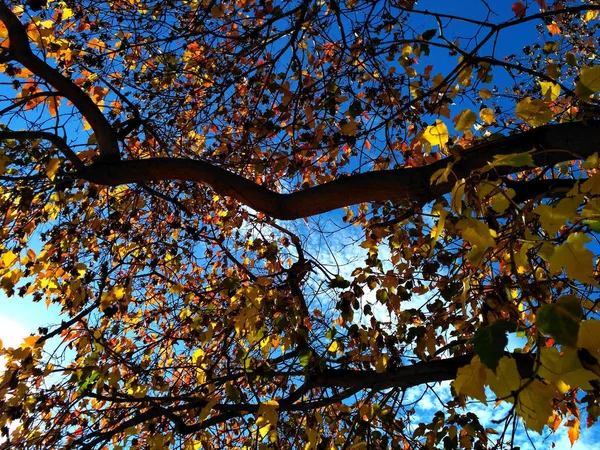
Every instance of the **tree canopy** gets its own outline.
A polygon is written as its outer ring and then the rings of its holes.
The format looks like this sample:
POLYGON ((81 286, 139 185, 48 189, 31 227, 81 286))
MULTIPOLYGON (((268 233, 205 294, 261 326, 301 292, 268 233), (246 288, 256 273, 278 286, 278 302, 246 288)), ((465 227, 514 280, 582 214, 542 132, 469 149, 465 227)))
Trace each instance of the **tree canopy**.
POLYGON ((37 330, 18 347, 0 350, 6 366, 0 380, 0 447, 30 449, 208 449, 513 448, 518 431, 567 433, 572 444, 600 415, 600 264, 600 64, 599 4, 585 0, 504 2, 403 0, 178 0, 0 1, 0 286, 10 301, 55 304, 61 311, 60 322, 37 330), (485 423, 468 409, 477 403, 499 404, 493 424, 485 423), (437 405, 422 412, 418 406, 424 395, 437 396, 437 405))

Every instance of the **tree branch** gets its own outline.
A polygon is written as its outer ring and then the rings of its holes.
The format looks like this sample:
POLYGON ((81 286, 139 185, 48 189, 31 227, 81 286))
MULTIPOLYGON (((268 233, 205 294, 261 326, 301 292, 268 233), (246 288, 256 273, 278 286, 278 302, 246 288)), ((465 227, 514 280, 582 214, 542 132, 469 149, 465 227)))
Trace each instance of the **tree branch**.
MULTIPOLYGON (((586 158, 598 150, 600 139, 600 122, 575 122, 543 126, 523 133, 483 143, 461 152, 459 157, 452 156, 422 167, 369 172, 340 178, 332 182, 289 194, 276 193, 247 179, 204 161, 185 159, 161 158, 94 163, 79 174, 82 178, 98 184, 115 186, 137 182, 172 180, 195 181, 209 186, 220 195, 229 196, 276 219, 289 220, 311 216, 362 202, 377 201, 412 201, 426 203, 450 192, 458 179, 470 177, 473 172, 481 171, 497 156, 533 151, 532 158, 537 167, 551 166, 564 161, 586 158), (434 185, 430 185, 430 178, 437 170, 445 168, 451 163, 453 177, 446 182, 434 185)), ((491 179, 528 169, 524 167, 500 166, 487 172, 487 177, 491 179)))
MULTIPOLYGON (((404 389, 433 382, 447 381, 455 379, 459 368, 469 364, 474 354, 468 354, 450 358, 416 363, 412 365, 403 366, 391 371, 380 373, 370 370, 348 370, 330 369, 314 375, 311 379, 311 385, 315 387, 339 387, 350 388, 355 387, 370 388, 378 390, 392 388, 404 389)), ((520 353, 504 353, 516 360, 520 375, 524 378, 531 378, 533 374, 533 368, 536 355, 520 353)))
POLYGON ((70 80, 33 53, 30 46, 26 28, 11 10, 4 1, 0 1, 0 19, 8 29, 9 43, 9 58, 18 62, 52 86, 63 96, 72 102, 89 123, 95 134, 99 147, 100 154, 106 159, 119 160, 119 148, 114 129, 90 97, 70 80))
POLYGON ((63 138, 51 132, 39 131, 18 131, 2 130, 0 133, 0 141, 10 139, 18 140, 33 139, 42 139, 50 141, 73 165, 78 171, 85 170, 85 165, 79 158, 63 138))

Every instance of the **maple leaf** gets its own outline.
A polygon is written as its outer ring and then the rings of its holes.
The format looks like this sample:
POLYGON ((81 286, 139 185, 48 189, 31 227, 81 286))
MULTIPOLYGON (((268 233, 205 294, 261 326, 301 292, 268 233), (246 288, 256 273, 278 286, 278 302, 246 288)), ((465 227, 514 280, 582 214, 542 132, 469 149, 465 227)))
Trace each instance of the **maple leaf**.
POLYGON ((485 385, 487 377, 486 376, 485 366, 480 360, 479 356, 474 356, 469 365, 459 368, 458 370, 456 379, 452 383, 457 393, 477 399, 486 405, 485 385))

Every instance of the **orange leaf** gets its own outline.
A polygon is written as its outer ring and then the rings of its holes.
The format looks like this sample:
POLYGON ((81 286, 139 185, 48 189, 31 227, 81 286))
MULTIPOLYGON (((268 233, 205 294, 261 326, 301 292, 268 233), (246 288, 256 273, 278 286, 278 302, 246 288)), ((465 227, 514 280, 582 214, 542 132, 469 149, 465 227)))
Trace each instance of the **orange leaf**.
POLYGON ((52 117, 56 117, 57 113, 57 109, 59 105, 59 101, 56 97, 52 97, 47 100, 47 102, 49 111, 52 117))
POLYGON ((580 419, 576 419, 571 427, 569 428, 568 432, 568 436, 571 443, 571 446, 573 446, 575 442, 579 439, 580 435, 580 419))

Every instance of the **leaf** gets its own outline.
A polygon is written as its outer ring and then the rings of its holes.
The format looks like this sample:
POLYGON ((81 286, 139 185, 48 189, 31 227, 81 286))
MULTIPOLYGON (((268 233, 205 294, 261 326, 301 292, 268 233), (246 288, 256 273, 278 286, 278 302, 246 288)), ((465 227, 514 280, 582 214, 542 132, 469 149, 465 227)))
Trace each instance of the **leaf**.
POLYGON ((258 427, 261 438, 263 438, 267 435, 271 428, 275 428, 277 424, 279 416, 279 403, 275 400, 270 400, 260 404, 257 414, 256 424, 258 427))
POLYGON ((525 385, 524 389, 518 394, 517 412, 525 421, 527 427, 541 434, 544 428, 553 414, 553 407, 554 399, 560 395, 556 388, 552 385, 546 384, 541 381, 536 379, 525 385))
POLYGON ((462 230, 462 237, 474 246, 482 247, 486 249, 495 245, 495 233, 490 229, 488 225, 478 220, 471 218, 466 219, 462 219, 457 223, 456 227, 462 230))
POLYGON ((514 167, 536 167, 532 157, 533 149, 531 151, 506 155, 494 155, 494 159, 493 162, 489 163, 489 167, 507 166, 514 167))
POLYGON ((538 81, 541 88, 542 94, 547 102, 556 100, 559 96, 561 91, 560 85, 552 82, 548 82, 538 81))
POLYGON ((567 220, 571 219, 572 223, 578 219, 577 211, 582 201, 582 196, 574 196, 576 197, 565 198, 558 202, 558 204, 554 206, 543 204, 538 205, 533 211, 534 213, 539 215, 540 221, 543 227, 548 233, 550 237, 554 237, 561 228, 566 225, 567 220))
POLYGON ((444 229, 445 220, 448 212, 440 206, 438 212, 439 217, 434 229, 431 230, 432 237, 431 243, 430 258, 433 254, 435 249, 435 245, 437 241, 441 235, 444 229))
POLYGON ((565 55, 565 60, 568 65, 572 66, 576 66, 578 65, 577 60, 574 53, 572 52, 567 52, 565 55))
POLYGON ((578 85, 582 86, 593 93, 600 92, 600 65, 591 67, 587 66, 583 66, 581 69, 578 85))
POLYGON ((350 122, 343 123, 340 127, 341 132, 345 135, 349 136, 353 136, 356 135, 358 125, 357 122, 353 121, 348 121, 350 122))
POLYGON ((561 297, 554 303, 540 307, 536 314, 536 323, 540 331, 551 336, 559 345, 565 345, 573 347, 577 346, 577 338, 582 317, 582 308, 579 300, 576 296, 570 295, 566 295, 561 297))
POLYGON ((54 181, 57 172, 60 165, 61 160, 58 158, 51 158, 46 167, 46 174, 50 179, 50 180, 54 181))
POLYGON ((593 274, 593 262, 594 254, 584 246, 593 239, 580 231, 569 235, 565 243, 555 248, 548 260, 551 269, 553 273, 557 273, 561 271, 563 266, 568 277, 589 284, 595 284, 595 280, 593 274))
POLYGON ((571 446, 573 446, 580 436, 580 419, 576 418, 571 427, 569 428, 568 433, 569 440, 571 444, 571 446))
POLYGON ((469 109, 466 109, 454 118, 453 121, 455 124, 455 129, 458 131, 467 131, 476 123, 477 117, 475 113, 469 109))
POLYGON ((503 320, 497 321, 490 325, 479 327, 469 342, 473 343, 475 352, 487 367, 495 371, 501 358, 503 357, 505 348, 508 343, 507 332, 515 332, 516 326, 512 323, 503 320))
MULTIPOLYGON (((492 92, 489 89, 485 88, 481 88, 478 93, 479 96, 486 100, 491 99, 493 96, 492 92)), ((486 108, 484 109, 488 109, 490 108, 486 108)))
POLYGON ((521 18, 525 17, 526 11, 527 8, 520 2, 515 2, 512 6, 512 10, 517 18, 521 18))
POLYGON ((447 182, 449 176, 452 172, 453 163, 449 163, 446 167, 437 170, 431 175, 430 180, 430 184, 439 184, 447 182))
POLYGON ((471 363, 458 369, 456 378, 452 383, 457 393, 463 395, 480 400, 482 403, 487 404, 485 392, 486 372, 485 367, 477 355, 471 359, 471 363))
POLYGON ((445 147, 449 139, 448 131, 446 125, 440 120, 436 120, 435 125, 429 126, 425 129, 423 133, 423 137, 430 145, 435 146, 445 147))
POLYGON ((486 369, 487 381, 490 387, 494 392, 498 399, 503 399, 509 401, 514 401, 514 393, 517 392, 520 387, 521 381, 517 367, 516 360, 507 356, 503 356, 499 362, 495 373, 489 369, 486 369))
POLYGON ((531 99, 530 97, 526 97, 517 104, 515 110, 516 116, 528 124, 534 126, 541 126, 551 121, 553 116, 549 106, 544 101, 537 99, 531 99))
POLYGON ((430 40, 435 37, 437 33, 437 29, 433 28, 435 29, 430 29, 423 32, 422 37, 423 40, 430 40))
POLYGON ((213 6, 211 10, 211 14, 213 18, 222 18, 224 14, 225 10, 225 6, 222 4, 217 4, 213 6))
POLYGON ((480 110, 479 115, 482 121, 486 123, 487 124, 492 124, 496 122, 496 119, 493 110, 490 108, 484 108, 480 110))
POLYGON ((389 359, 389 356, 386 354, 381 354, 377 360, 376 359, 375 368, 377 373, 382 373, 386 371, 389 359))
POLYGON ((40 338, 40 336, 36 336, 35 335, 24 338, 22 345, 21 343, 21 348, 25 349, 30 348, 34 348, 39 346, 38 341, 40 338))
POLYGON ((542 378, 553 382, 562 391, 566 391, 570 388, 591 389, 590 381, 598 378, 594 373, 587 370, 583 367, 580 361, 576 350, 571 348, 567 347, 560 353, 556 347, 545 347, 540 350, 540 367, 537 374, 542 378), (566 389, 562 386, 566 384, 566 389))
POLYGON ((302 367, 307 367, 311 363, 312 357, 312 352, 308 349, 301 349, 299 357, 300 363, 302 367))
POLYGON ((3 264, 5 269, 9 269, 10 268, 17 262, 19 258, 17 254, 10 250, 3 252, 2 258, 2 262, 3 264))
POLYGON ((600 360, 600 320, 592 319, 582 322, 579 328, 577 344, 578 347, 588 350, 593 357, 600 360))

